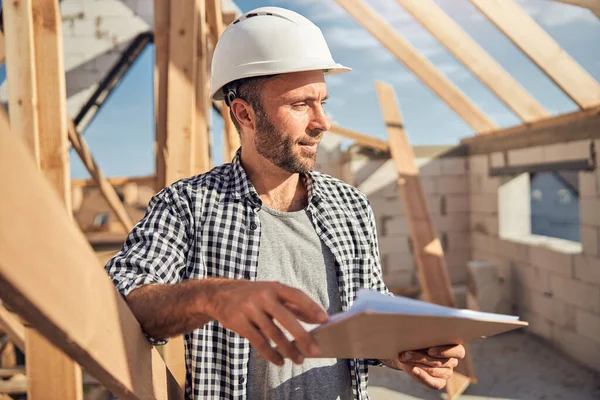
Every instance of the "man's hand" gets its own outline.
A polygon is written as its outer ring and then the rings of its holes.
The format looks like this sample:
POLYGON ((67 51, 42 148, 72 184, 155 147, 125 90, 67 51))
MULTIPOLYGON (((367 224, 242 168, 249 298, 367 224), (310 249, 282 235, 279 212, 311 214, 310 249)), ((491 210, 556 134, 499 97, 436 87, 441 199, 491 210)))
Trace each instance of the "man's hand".
POLYGON ((461 345, 434 347, 420 351, 409 351, 400 354, 397 360, 393 360, 393 366, 404 371, 415 380, 431 388, 438 390, 443 389, 452 375, 454 369, 458 364, 458 360, 465 358, 465 348, 461 345))
POLYGON ((304 359, 300 349, 305 353, 316 356, 320 351, 316 343, 298 321, 298 319, 308 323, 316 324, 325 322, 328 317, 325 310, 302 291, 276 282, 253 282, 241 280, 235 281, 231 280, 220 284, 211 291, 209 303, 205 313, 218 321, 226 328, 234 331, 248 339, 251 343, 264 358, 279 366, 283 365, 285 357, 300 365, 304 359), (296 341, 298 347, 288 339, 280 328, 276 324, 274 320, 292 335, 296 341), (269 340, 273 341, 279 351, 272 347, 269 340))

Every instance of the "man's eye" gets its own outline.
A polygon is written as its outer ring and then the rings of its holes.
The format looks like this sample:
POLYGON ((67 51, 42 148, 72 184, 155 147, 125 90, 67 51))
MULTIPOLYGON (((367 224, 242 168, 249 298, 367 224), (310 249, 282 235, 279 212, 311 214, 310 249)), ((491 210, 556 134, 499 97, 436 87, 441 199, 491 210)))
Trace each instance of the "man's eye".
POLYGON ((308 105, 305 103, 297 103, 299 104, 295 104, 291 105, 295 108, 299 108, 298 109, 307 107, 308 105))

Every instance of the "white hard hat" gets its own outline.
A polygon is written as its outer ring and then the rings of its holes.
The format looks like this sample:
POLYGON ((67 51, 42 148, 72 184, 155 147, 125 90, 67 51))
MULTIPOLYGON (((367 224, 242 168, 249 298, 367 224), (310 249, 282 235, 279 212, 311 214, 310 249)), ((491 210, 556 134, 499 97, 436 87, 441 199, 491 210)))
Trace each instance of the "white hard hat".
POLYGON ((218 41, 214 51, 211 68, 211 82, 210 97, 216 100, 224 100, 223 87, 229 83, 242 78, 254 77, 303 71, 322 70, 326 75, 347 72, 352 69, 342 66, 334 61, 321 30, 313 23, 301 15, 287 9, 276 7, 262 7, 243 14, 225 29, 218 41))

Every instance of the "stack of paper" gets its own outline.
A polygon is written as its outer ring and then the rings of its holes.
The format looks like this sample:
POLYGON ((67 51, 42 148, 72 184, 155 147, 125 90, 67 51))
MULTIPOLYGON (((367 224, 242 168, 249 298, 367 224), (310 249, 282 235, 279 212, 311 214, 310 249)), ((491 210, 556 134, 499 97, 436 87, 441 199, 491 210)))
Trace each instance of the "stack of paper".
POLYGON ((399 296, 390 296, 364 289, 359 291, 355 302, 348 311, 331 316, 328 321, 311 331, 323 350, 319 357, 350 358, 374 358, 378 359, 395 358, 401 351, 425 349, 429 347, 456 344, 464 344, 475 339, 488 337, 527 326, 528 322, 520 321, 518 317, 506 315, 451 308, 399 296))

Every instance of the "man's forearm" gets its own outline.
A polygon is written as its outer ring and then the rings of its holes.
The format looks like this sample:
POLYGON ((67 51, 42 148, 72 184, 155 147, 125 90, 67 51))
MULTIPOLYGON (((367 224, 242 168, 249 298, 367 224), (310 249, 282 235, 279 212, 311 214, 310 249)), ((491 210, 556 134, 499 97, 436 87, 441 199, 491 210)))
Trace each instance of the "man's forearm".
POLYGON ((127 297, 127 301, 130 308, 146 333, 152 337, 158 340, 187 333, 209 322, 214 319, 209 311, 210 305, 210 299, 215 290, 215 286, 222 284, 225 279, 207 279, 203 280, 190 280, 182 283, 170 285, 147 285, 132 291, 127 297))

